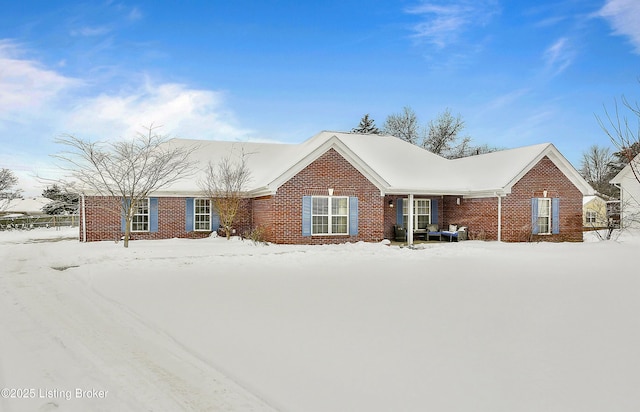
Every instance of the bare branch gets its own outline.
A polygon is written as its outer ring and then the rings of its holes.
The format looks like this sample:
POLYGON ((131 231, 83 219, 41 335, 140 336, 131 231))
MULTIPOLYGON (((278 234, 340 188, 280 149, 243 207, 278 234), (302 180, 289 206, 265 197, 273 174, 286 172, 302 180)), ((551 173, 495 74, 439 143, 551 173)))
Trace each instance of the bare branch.
POLYGON ((111 142, 92 142, 70 135, 64 135, 56 141, 67 149, 52 156, 62 162, 60 167, 69 173, 71 179, 77 183, 76 188, 79 193, 122 198, 122 212, 126 220, 125 240, 124 245, 128 247, 130 223, 137 203, 151 194, 185 177, 193 175, 195 163, 190 158, 197 147, 186 148, 169 145, 167 137, 157 134, 158 127, 152 125, 145 128, 145 132, 138 133, 134 140, 111 142))
POLYGON ((242 152, 237 160, 233 160, 228 156, 223 158, 216 164, 210 162, 206 171, 204 180, 199 183, 202 189, 211 200, 213 206, 220 218, 220 222, 227 238, 230 238, 234 224, 239 212, 246 188, 251 179, 251 176, 247 161, 247 154, 242 152))

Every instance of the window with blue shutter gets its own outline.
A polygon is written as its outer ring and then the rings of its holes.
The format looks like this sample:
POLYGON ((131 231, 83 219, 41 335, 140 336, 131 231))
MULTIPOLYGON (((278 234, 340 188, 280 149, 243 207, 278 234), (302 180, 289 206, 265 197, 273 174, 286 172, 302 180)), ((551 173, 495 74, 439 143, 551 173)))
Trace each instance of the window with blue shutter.
POLYGON ((531 198, 531 214, 532 234, 557 234, 560 232, 559 227, 559 198, 531 198))
POLYGON ((554 234, 558 234, 560 233, 559 226, 559 198, 553 198, 552 201, 552 233, 554 234))
POLYGON ((338 196, 303 196, 302 209, 302 236, 331 235, 350 235, 354 236, 358 234, 358 201, 357 197, 338 196))
POLYGON ((150 198, 149 201, 149 223, 150 221, 149 230, 151 232, 158 232, 158 198, 150 198))
POLYGON ((211 230, 215 232, 216 231, 220 228, 220 217, 215 208, 212 208, 211 215, 211 230))
POLYGON ((190 232, 194 231, 194 198, 186 198, 186 219, 185 226, 186 232, 190 232))
POLYGON ((130 200, 128 199, 123 198, 122 201, 121 221, 121 232, 125 233, 126 229, 126 225, 125 212, 129 207, 130 203, 130 200))
POLYGON ((431 212, 430 223, 433 224, 437 224, 439 223, 438 218, 438 200, 436 199, 432 199, 430 200, 431 206, 430 204, 431 212))
POLYGON ((358 197, 349 197, 349 235, 354 236, 358 235, 358 197))
POLYGON ((396 222, 397 226, 401 227, 404 225, 403 208, 403 200, 402 198, 398 198, 396 202, 396 222))
POLYGON ((311 225, 312 217, 311 219, 312 211, 312 196, 303 196, 302 201, 302 236, 311 236, 311 225))
POLYGON ((531 218, 532 234, 538 234, 539 230, 538 223, 538 198, 532 198, 531 201, 531 218))

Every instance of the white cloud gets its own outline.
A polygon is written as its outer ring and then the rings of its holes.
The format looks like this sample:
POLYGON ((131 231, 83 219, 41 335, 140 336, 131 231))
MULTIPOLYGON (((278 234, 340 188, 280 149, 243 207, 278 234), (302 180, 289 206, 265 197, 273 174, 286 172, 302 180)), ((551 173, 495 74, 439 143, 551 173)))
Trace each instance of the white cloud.
POLYGON ((245 139, 250 132, 239 127, 232 113, 223 107, 224 99, 223 93, 215 91, 192 89, 180 84, 162 84, 156 85, 148 82, 138 90, 109 95, 105 94, 86 100, 71 110, 66 123, 71 133, 98 139, 112 139, 133 137, 145 127, 151 125, 162 126, 159 133, 184 138, 230 140, 245 139))
POLYGON ((607 0, 604 6, 597 14, 607 20, 613 28, 615 34, 628 37, 635 48, 635 52, 640 54, 640 24, 638 24, 638 19, 640 15, 640 2, 637 0, 607 0))
POLYGON ((86 26, 76 29, 72 30, 70 34, 73 36, 80 36, 87 37, 98 36, 106 34, 112 30, 106 26, 100 26, 94 27, 86 26))
POLYGON ((143 15, 141 11, 136 7, 133 7, 127 16, 127 19, 131 21, 135 21, 139 20, 143 18, 143 15))
POLYGON ((19 47, 14 43, 4 40, 0 40, 0 112, 7 113, 12 113, 25 110, 32 111, 49 103, 63 90, 79 85, 79 81, 62 75, 54 71, 43 68, 40 64, 34 61, 19 58, 20 52, 19 47))
MULTIPOLYGON (((226 107, 224 92, 191 88, 183 84, 159 83, 147 80, 129 90, 124 85, 119 92, 97 94, 93 91, 97 87, 95 79, 79 79, 67 77, 59 72, 64 65, 60 64, 54 69, 46 67, 37 61, 24 58, 25 52, 16 43, 0 39, 0 167, 9 167, 21 178, 20 187, 28 193, 37 193, 42 189, 33 176, 50 176, 56 172, 48 155, 61 150, 52 142, 55 137, 67 133, 94 140, 101 140, 133 137, 145 127, 151 125, 163 125, 159 133, 175 137, 199 139, 246 140, 255 132, 241 128, 231 111, 226 107)), ((106 88, 113 88, 112 84, 102 84, 106 88)))
POLYGON ((547 70, 550 71, 553 75, 557 75, 561 73, 570 66, 574 59, 575 55, 575 51, 571 48, 569 40, 563 37, 557 40, 545 50, 544 54, 547 70))
POLYGON ((509 92, 505 94, 495 97, 486 104, 483 108, 482 112, 489 111, 497 111, 513 105, 524 96, 525 96, 531 92, 531 88, 521 88, 509 92))
POLYGON ((457 41, 461 33, 471 28, 486 25, 498 11, 497 3, 493 0, 476 1, 460 0, 456 2, 444 2, 440 4, 432 2, 424 2, 419 5, 406 9, 406 13, 422 16, 424 20, 413 27, 415 38, 426 40, 439 48, 443 48, 457 41))

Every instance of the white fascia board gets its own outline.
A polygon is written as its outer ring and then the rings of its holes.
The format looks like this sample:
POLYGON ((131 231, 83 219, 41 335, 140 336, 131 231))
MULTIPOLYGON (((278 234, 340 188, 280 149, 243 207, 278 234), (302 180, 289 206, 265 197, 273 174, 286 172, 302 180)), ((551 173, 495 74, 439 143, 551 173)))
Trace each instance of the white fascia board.
POLYGON ((438 196, 457 196, 465 198, 475 198, 503 196, 509 193, 501 188, 495 189, 489 189, 473 190, 469 189, 449 190, 422 188, 392 188, 386 191, 386 195, 406 195, 410 193, 415 195, 438 196))
POLYGON ((277 189, 272 189, 272 188, 268 186, 264 186, 264 187, 254 189, 248 192, 247 191, 247 196, 251 198, 261 197, 266 196, 272 196, 276 194, 277 189))
POLYGON ((300 159, 282 174, 267 185, 274 193, 278 188, 296 175, 306 167, 322 156, 324 153, 333 148, 355 168, 380 190, 381 194, 384 194, 389 184, 360 158, 335 136, 333 136, 304 156, 300 159))

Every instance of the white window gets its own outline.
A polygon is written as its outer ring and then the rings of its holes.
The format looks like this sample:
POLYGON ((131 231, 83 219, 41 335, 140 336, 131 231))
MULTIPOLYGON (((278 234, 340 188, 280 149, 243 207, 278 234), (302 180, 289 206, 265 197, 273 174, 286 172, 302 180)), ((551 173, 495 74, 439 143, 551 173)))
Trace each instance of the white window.
POLYGON ((133 208, 133 212, 131 224, 131 232, 145 232, 149 231, 149 224, 150 218, 149 209, 150 211, 149 203, 149 199, 140 199, 134 204, 133 208))
POLYGON ((538 218, 537 216, 538 232, 540 234, 551 234, 551 205, 552 203, 550 198, 538 198, 538 218))
MULTIPOLYGON (((431 210, 430 199, 414 199, 414 206, 413 210, 414 216, 413 226, 414 230, 417 229, 426 229, 431 222, 431 210)), ((407 228, 408 218, 408 208, 409 200, 405 198, 402 203, 403 207, 403 214, 404 216, 403 220, 405 229, 407 228)))
POLYGON ((194 199, 194 231, 211 231, 211 206, 210 199, 194 199))
POLYGON ((589 223, 596 223, 597 218, 597 214, 596 211, 591 210, 587 210, 589 211, 586 211, 586 222, 589 223))
POLYGON ((312 197, 312 235, 331 234, 348 234, 349 207, 348 197, 312 197))

